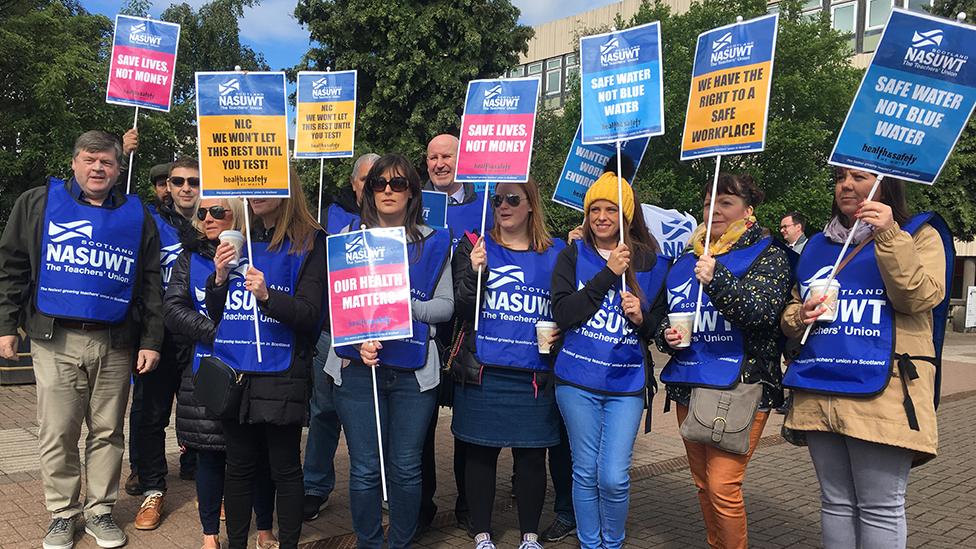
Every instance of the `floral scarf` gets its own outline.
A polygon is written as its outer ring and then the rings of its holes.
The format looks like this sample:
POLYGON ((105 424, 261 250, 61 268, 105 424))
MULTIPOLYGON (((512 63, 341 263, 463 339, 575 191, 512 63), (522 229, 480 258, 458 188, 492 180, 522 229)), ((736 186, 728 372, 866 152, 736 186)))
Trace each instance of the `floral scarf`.
MULTIPOLYGON (((732 223, 725 232, 716 241, 714 238, 710 245, 709 250, 710 255, 715 256, 728 252, 745 232, 754 225, 756 224, 756 219, 753 215, 732 223)), ((707 227, 707 224, 701 224, 696 230, 690 238, 689 242, 692 244, 695 255, 700 257, 704 252, 704 246, 707 227)))

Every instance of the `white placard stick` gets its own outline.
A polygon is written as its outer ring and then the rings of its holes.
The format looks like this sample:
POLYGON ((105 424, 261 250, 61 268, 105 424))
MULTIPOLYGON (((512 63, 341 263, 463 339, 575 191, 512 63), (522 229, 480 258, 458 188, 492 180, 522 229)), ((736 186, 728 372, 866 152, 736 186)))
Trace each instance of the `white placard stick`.
MULTIPOLYGON (((133 166, 135 150, 132 150, 129 155, 129 161, 128 166, 127 179, 126 194, 130 194, 131 190, 131 183, 133 171, 134 171, 133 166)), ((139 110, 139 106, 135 106, 135 111, 133 125, 133 129, 137 129, 138 118, 139 110)))
MULTIPOLYGON (((251 236, 248 199, 244 197, 245 231, 247 236, 245 240, 247 247, 249 262, 249 266, 255 268, 253 250, 251 240, 251 236)), ((259 309, 256 296, 253 301, 255 340, 256 338, 257 359, 260 364, 262 361, 262 355, 260 334, 259 325, 259 309)))
MULTIPOLYGON (((368 366, 371 371, 373 401, 374 403, 374 414, 378 448, 379 463, 381 478, 382 495, 384 501, 388 501, 388 496, 385 469, 384 449, 381 424, 378 391, 378 385, 376 375, 376 368, 380 366, 378 362, 376 366, 368 366)), ((369 245, 366 233, 366 225, 361 223, 360 228, 363 233, 363 243, 369 253, 369 258, 374 256, 369 250, 369 245)))
MULTIPOLYGON (((707 221, 706 232, 703 255, 708 255, 710 250, 710 241, 715 203, 716 199, 718 181, 720 169, 721 155, 716 155, 716 164, 712 188, 710 195, 710 202, 709 213, 707 221)), ((703 288, 703 284, 699 283, 693 327, 693 333, 697 333, 699 329, 703 288)))
MULTIPOLYGON (((481 313, 480 307, 481 299, 481 289, 482 273, 483 269, 479 267, 476 290, 476 303, 475 314, 474 331, 477 332, 481 313)), ((480 236, 483 240, 485 236, 485 230, 487 209, 489 189, 489 185, 486 182, 482 212, 480 236)))
MULTIPOLYGON (((624 216, 622 200, 622 167, 621 142, 618 138, 616 145, 617 169, 616 169, 618 193, 618 222, 619 244, 624 245, 624 216)), ((625 272, 621 277, 621 284, 622 292, 627 292, 625 272)), ((634 261, 633 251, 631 251, 631 261, 634 261)), ((635 216, 637 213, 635 206, 635 216)))

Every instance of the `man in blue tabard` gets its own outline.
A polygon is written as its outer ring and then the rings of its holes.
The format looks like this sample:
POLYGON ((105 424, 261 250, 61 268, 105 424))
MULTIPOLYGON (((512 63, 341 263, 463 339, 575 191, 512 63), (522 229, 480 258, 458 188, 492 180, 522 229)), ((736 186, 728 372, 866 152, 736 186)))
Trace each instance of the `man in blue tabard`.
POLYGON ((24 192, 16 201, 0 241, 0 357, 15 357, 18 327, 23 327, 32 341, 31 350, 36 382, 40 470, 47 508, 53 518, 42 546, 49 549, 73 547, 75 531, 84 513, 86 531, 100 547, 120 547, 128 541, 111 514, 118 494, 124 445, 123 418, 129 395, 130 373, 144 375, 154 370, 159 360, 163 332, 159 236, 151 215, 138 199, 114 187, 120 171, 123 150, 117 138, 100 131, 88 131, 76 139, 71 167, 74 175, 67 181, 50 178, 47 184, 24 192), (88 422, 84 471, 81 464, 78 447, 82 424, 88 422), (88 482, 85 500, 80 499, 82 473, 88 482))

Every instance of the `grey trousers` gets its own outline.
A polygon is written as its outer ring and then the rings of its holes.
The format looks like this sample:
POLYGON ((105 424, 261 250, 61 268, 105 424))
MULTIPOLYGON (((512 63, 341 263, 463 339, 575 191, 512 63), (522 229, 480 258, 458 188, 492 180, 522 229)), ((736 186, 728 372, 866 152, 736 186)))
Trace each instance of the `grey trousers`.
POLYGON ((55 518, 74 516, 84 512, 87 517, 111 512, 118 495, 124 444, 123 427, 124 413, 128 400, 133 351, 111 349, 109 330, 83 331, 58 327, 50 341, 32 341, 32 354, 36 383, 41 476, 47 508, 55 518), (80 496, 82 478, 79 443, 83 421, 88 430, 85 446, 85 471, 87 490, 83 506, 80 496))
POLYGON ((907 523, 905 513, 905 495, 913 454, 911 450, 861 440, 833 433, 819 432, 806 432, 809 449, 821 488, 822 543, 826 549, 904 549, 907 542, 907 523))

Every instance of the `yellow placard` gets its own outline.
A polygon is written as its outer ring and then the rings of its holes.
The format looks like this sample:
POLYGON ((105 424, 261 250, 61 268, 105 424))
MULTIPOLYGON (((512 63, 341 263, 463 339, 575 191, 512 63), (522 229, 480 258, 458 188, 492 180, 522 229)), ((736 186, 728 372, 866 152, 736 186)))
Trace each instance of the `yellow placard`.
POLYGON ((771 61, 710 72, 693 79, 682 146, 682 151, 693 151, 719 146, 749 145, 762 142, 765 134, 766 107, 771 73, 771 61))
POLYGON ((205 182, 207 194, 211 196, 288 196, 288 179, 287 130, 283 117, 255 115, 247 116, 224 116, 199 116, 200 158, 201 177, 205 182))
POLYGON ((337 101, 333 102, 298 102, 296 126, 296 157, 351 156, 353 151, 354 129, 354 121, 356 109, 355 101, 337 101))

